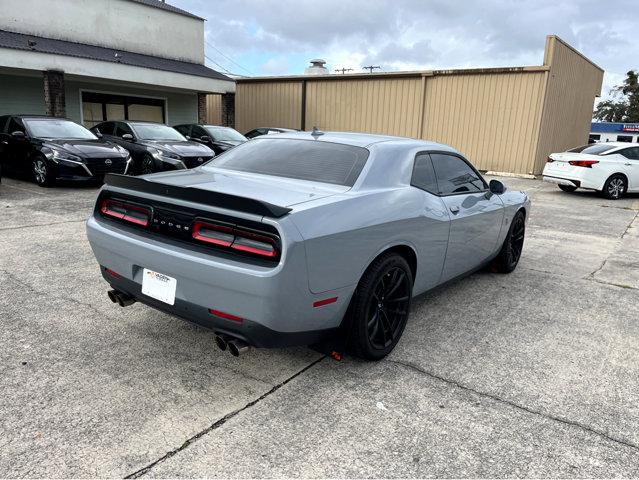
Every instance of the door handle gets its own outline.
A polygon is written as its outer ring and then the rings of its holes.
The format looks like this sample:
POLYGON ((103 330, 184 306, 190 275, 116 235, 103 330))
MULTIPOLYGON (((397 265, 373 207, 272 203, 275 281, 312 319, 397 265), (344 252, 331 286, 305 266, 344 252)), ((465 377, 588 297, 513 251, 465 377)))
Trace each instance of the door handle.
POLYGON ((632 163, 626 163, 623 165, 628 166, 632 165, 630 164, 632 163))
POLYGON ((451 206, 450 209, 451 213, 456 214, 458 214, 460 210, 460 207, 458 206, 451 206))

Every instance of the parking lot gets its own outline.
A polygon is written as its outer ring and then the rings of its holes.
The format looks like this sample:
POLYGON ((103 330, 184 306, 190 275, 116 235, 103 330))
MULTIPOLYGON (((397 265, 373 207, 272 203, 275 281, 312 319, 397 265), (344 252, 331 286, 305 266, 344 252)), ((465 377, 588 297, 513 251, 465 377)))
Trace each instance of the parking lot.
POLYGON ((0 477, 186 476, 243 477, 503 477, 639 477, 639 195, 613 202, 588 192, 568 194, 540 181, 502 178, 509 188, 529 191, 533 207, 521 263, 512 275, 481 272, 440 290, 417 298, 405 334, 394 352, 384 361, 369 363, 347 358, 338 363, 306 348, 253 351, 238 359, 215 348, 212 332, 137 304, 123 309, 111 303, 85 236, 84 222, 91 211, 97 190, 96 186, 44 188, 18 180, 4 177, 0 186, 0 436, 0 477))

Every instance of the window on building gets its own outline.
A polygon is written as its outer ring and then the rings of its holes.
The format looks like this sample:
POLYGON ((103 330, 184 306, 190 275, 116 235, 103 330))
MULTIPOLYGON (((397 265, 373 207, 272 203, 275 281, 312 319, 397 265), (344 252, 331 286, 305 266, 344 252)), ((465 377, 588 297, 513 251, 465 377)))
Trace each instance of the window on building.
POLYGON ((411 182, 411 185, 431 193, 438 193, 437 183, 430 155, 425 153, 421 153, 416 156, 414 164, 411 182))
POLYGON ((618 135, 617 137, 617 141, 620 142, 632 142, 633 137, 632 136, 624 135, 618 135))
POLYGON ((165 103, 164 99, 147 98, 114 94, 110 94, 89 92, 82 92, 82 101, 83 123, 89 128, 107 120, 126 120, 149 121, 164 123, 166 119, 165 103))
POLYGON ((590 134, 589 137, 589 143, 593 143, 597 141, 601 140, 601 135, 599 134, 590 134))
POLYGON ((431 154, 434 169, 436 175, 439 192, 444 195, 463 193, 470 193, 484 190, 488 187, 478 175, 464 160, 457 156, 446 154, 431 154))

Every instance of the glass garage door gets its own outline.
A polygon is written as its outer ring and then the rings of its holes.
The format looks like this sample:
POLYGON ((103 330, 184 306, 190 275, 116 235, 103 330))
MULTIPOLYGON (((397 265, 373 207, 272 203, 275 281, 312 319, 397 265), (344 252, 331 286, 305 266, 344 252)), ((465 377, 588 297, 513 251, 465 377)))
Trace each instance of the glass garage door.
POLYGON ((161 123, 165 123, 166 116, 165 107, 165 101, 161 99, 148 98, 110 94, 87 92, 82 92, 82 100, 83 122, 88 129, 101 122, 109 120, 127 120, 150 121, 161 123))

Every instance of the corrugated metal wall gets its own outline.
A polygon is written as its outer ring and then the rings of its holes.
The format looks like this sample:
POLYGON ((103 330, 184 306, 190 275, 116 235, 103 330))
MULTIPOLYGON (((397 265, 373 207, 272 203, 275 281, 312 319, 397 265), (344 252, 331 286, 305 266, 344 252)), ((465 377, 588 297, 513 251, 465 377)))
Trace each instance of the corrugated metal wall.
POLYGON ((464 153, 479 169, 520 174, 540 174, 548 153, 578 145, 587 141, 595 95, 599 95, 603 74, 600 69, 555 36, 547 36, 544 66, 510 68, 411 72, 365 75, 282 77, 238 80, 235 107, 236 128, 243 133, 255 127, 264 126, 311 129, 314 125, 325 130, 371 132, 420 138, 447 143, 464 153))
POLYGON ((591 124, 594 97, 600 95, 604 72, 589 61, 558 37, 552 36, 547 39, 544 59, 544 63, 550 66, 540 131, 535 161, 535 173, 541 173, 548 154, 560 151, 586 143, 591 124))
POLYGON ((289 128, 300 128, 301 123, 302 87, 301 82, 275 81, 271 82, 249 83, 237 83, 235 102, 235 109, 236 129, 243 134, 254 128, 263 126, 289 128))
POLYGON ((478 169, 492 171, 528 174, 532 171, 538 133, 545 75, 544 70, 512 73, 490 73, 434 76, 426 79, 423 127, 421 137, 453 146, 469 158, 478 169))
POLYGON ((212 125, 222 125, 221 95, 217 94, 208 94, 206 100, 206 120, 207 124, 212 125))
POLYGON ((421 79, 415 78, 339 80, 329 81, 307 81, 306 106, 306 128, 310 129, 314 126, 328 130, 369 132, 411 137, 418 137, 421 93, 421 79))

